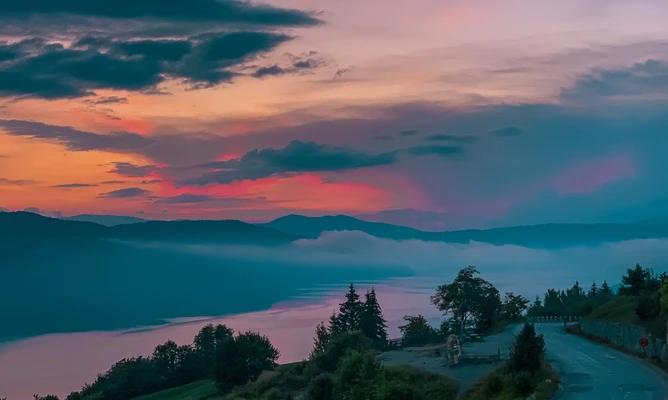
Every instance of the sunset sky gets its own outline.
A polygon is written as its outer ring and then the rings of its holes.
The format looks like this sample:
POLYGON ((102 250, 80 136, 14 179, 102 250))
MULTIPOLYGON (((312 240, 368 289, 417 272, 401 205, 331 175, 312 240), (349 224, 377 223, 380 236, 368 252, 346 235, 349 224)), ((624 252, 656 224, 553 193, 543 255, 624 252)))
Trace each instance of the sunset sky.
POLYGON ((526 0, 274 0, 260 3, 225 0, 126 0, 86 2, 75 0, 0 1, 0 209, 31 210, 54 216, 86 213, 128 215, 156 219, 204 218, 261 221, 292 213, 311 215, 345 214, 428 229, 451 229, 551 222, 631 221, 668 216, 668 5, 665 1, 581 0, 544 1, 526 0))

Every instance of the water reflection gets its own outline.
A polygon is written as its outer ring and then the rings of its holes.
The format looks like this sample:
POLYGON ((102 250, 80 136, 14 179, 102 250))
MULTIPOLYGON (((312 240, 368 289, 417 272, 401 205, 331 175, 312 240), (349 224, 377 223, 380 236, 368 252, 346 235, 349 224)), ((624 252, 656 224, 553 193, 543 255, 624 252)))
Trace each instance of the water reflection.
MULTIPOLYGON (((321 321, 327 321, 332 312, 336 310, 346 289, 346 285, 324 285, 302 291, 301 295, 287 301, 277 303, 268 310, 219 318, 187 318, 170 320, 170 324, 111 332, 92 332, 46 335, 6 344, 0 351, 0 394, 12 400, 30 399, 33 393, 65 395, 80 388, 83 383, 93 381, 98 373, 105 371, 115 362, 126 357, 150 354, 156 345, 170 339, 180 344, 189 343, 203 325, 223 323, 238 331, 259 331, 268 336, 281 353, 279 362, 286 363, 301 360, 307 356, 312 346, 315 326, 321 321)), ((399 336, 398 328, 404 315, 422 313, 435 325, 440 324, 441 315, 429 302, 429 297, 433 292, 433 279, 403 278, 382 283, 358 282, 359 292, 363 293, 373 284, 388 323, 390 337, 399 336)))

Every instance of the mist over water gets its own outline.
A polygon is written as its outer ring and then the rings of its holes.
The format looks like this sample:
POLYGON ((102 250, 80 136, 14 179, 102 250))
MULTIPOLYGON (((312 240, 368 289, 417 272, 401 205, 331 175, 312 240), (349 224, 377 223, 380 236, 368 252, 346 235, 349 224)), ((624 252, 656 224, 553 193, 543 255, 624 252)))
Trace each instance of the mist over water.
POLYGON ((207 323, 224 323, 238 331, 253 330, 266 334, 281 352, 280 362, 297 361, 307 356, 311 348, 315 325, 328 318, 337 307, 349 282, 356 282, 361 293, 374 285, 388 323, 390 336, 397 338, 403 315, 424 314, 435 326, 443 319, 428 298, 439 284, 450 282, 459 269, 468 265, 476 265, 484 278, 494 284, 502 294, 511 290, 531 298, 551 287, 566 288, 578 280, 586 288, 595 280, 599 284, 605 279, 612 285, 617 284, 624 270, 638 263, 663 271, 668 260, 665 240, 639 240, 606 244, 594 247, 574 247, 556 250, 531 249, 517 246, 494 246, 482 243, 456 244, 378 239, 359 232, 328 232, 315 240, 301 240, 285 246, 270 247, 197 245, 168 245, 156 243, 113 244, 103 249, 55 249, 27 256, 19 265, 10 265, 0 271, 0 281, 7 282, 7 298, 18 300, 0 307, 0 337, 6 341, 0 345, 0 395, 13 400, 30 399, 33 393, 65 395, 79 388, 122 358, 151 353, 156 345, 170 339, 180 344, 189 343, 200 328, 207 323), (19 336, 25 339, 6 342, 19 336))

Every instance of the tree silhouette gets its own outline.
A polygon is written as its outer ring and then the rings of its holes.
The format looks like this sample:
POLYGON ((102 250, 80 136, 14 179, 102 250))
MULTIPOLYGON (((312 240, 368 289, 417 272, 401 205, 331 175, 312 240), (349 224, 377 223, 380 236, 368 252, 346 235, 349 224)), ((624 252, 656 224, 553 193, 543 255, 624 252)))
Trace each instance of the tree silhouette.
POLYGON ((540 370, 541 357, 545 354, 545 343, 542 335, 536 335, 534 325, 526 323, 510 349, 510 357, 508 362, 508 366, 511 370, 516 372, 525 371, 532 373, 540 370))
POLYGON ((437 336, 435 329, 429 325, 425 317, 421 315, 416 316, 404 316, 403 318, 408 324, 399 327, 399 329, 402 333, 402 341, 405 346, 419 346, 427 344, 433 341, 437 336))
POLYGON ((244 384, 249 381, 255 381, 264 370, 272 370, 275 366, 279 356, 279 352, 266 337, 251 331, 239 335, 235 338, 229 338, 224 341, 218 349, 214 360, 214 375, 217 385, 221 390, 226 391, 236 386, 244 384))
POLYGON ((588 293, 588 297, 595 297, 597 296, 599 291, 595 281, 594 281, 591 286, 588 293))
POLYGON ((604 281, 599 290, 599 295, 606 296, 608 296, 610 293, 611 295, 611 290, 608 284, 607 285, 607 281, 604 280, 604 281))
POLYGON ((356 292, 354 285, 350 283, 349 290, 346 294, 346 301, 340 304, 338 319, 342 331, 347 332, 351 332, 360 329, 360 323, 363 306, 359 299, 359 296, 356 292))
POLYGON ((479 273, 476 267, 470 266, 459 271, 456 277, 452 283, 439 286, 435 295, 431 297, 431 302, 446 314, 450 314, 455 319, 461 322, 460 330, 464 330, 470 318, 476 319, 476 324, 479 330, 485 325, 490 324, 489 318, 494 316, 501 304, 498 292, 490 283, 482 278, 477 276, 479 273))
POLYGON ((309 355, 309 359, 313 359, 323 353, 326 347, 329 343, 332 335, 322 321, 316 328, 316 336, 314 339, 314 347, 309 355))
POLYGON ((384 347, 387 343, 387 329, 386 321, 383 317, 382 311, 376 297, 375 290, 373 289, 365 294, 365 301, 363 305, 360 322, 360 326, 362 333, 370 339, 377 348, 384 347))

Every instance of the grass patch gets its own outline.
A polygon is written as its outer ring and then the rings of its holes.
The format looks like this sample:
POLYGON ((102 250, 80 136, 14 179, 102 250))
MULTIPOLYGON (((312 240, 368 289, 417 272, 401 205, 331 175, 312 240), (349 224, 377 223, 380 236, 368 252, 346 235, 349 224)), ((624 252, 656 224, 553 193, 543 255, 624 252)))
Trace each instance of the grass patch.
POLYGON ((665 318, 661 316, 657 316, 646 319, 640 319, 637 315, 635 311, 638 305, 638 301, 637 297, 619 295, 598 307, 594 308, 587 318, 593 321, 599 321, 614 322, 629 325, 638 325, 642 326, 651 334, 659 338, 666 338, 666 327, 665 318))
POLYGON ((136 398, 133 400, 200 400, 209 398, 213 396, 217 393, 217 389, 214 380, 204 380, 198 381, 185 385, 150 394, 148 395, 136 398))
POLYGON ((626 324, 638 324, 641 322, 635 312, 638 303, 637 298, 628 296, 620 296, 616 296, 611 300, 593 309, 589 316, 587 318, 591 320, 595 320, 615 322, 626 324))
POLYGON ((555 371, 547 361, 543 360, 541 363, 541 370, 533 376, 523 373, 515 373, 511 371, 504 365, 502 365, 470 387, 461 398, 464 400, 513 400, 520 398, 528 397, 532 394, 534 400, 548 400, 554 397, 558 389, 559 378, 555 371))
POLYGON ((423 371, 411 366, 393 366, 384 368, 384 377, 385 381, 390 383, 385 385, 387 390, 385 398, 388 398, 387 394, 394 394, 398 392, 394 389, 404 386, 414 390, 413 397, 403 397, 405 398, 428 399, 455 399, 459 389, 459 383, 456 381, 443 375, 436 374, 423 371))

